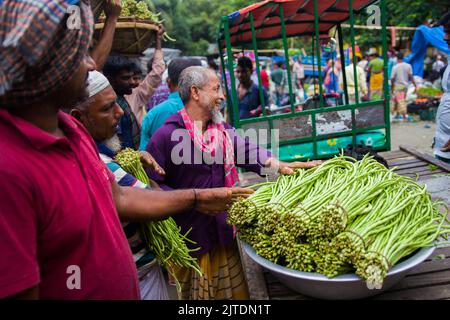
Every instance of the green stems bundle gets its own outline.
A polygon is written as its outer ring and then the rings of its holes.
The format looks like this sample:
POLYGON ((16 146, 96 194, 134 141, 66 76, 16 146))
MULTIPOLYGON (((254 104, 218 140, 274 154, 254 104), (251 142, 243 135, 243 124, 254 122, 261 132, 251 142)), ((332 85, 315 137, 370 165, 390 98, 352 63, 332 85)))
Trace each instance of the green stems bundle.
POLYGON ((274 182, 268 182, 253 186, 258 190, 252 196, 233 205, 229 213, 229 222, 237 227, 239 235, 252 246, 258 254, 274 262, 297 270, 309 272, 319 272, 331 277, 351 271, 365 279, 369 287, 379 288, 391 267, 420 248, 431 246, 438 240, 443 238, 447 239, 450 231, 447 209, 439 210, 446 205, 439 201, 433 202, 425 187, 418 184, 413 179, 401 176, 386 168, 367 155, 360 162, 350 157, 338 156, 313 169, 301 169, 289 176, 281 176, 274 182))
MULTIPOLYGON (((189 230, 184 236, 172 217, 166 219, 158 221, 151 221, 141 224, 141 229, 147 248, 155 254, 159 262, 171 272, 174 266, 192 268, 200 274, 202 274, 196 259, 191 256, 190 253, 197 250, 191 250, 186 246, 186 242, 195 243, 187 238, 189 230)), ((129 148, 126 148, 117 154, 115 159, 124 170, 135 177, 142 182, 148 185, 150 181, 142 165, 139 152, 129 148)))

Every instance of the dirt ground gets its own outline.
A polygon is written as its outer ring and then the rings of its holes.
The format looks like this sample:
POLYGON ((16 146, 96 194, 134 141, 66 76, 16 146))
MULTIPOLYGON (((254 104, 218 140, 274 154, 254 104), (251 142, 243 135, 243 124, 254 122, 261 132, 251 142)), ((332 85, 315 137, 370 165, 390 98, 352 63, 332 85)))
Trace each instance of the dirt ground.
POLYGON ((435 122, 427 121, 416 121, 418 122, 395 123, 391 123, 391 151, 398 150, 400 145, 408 145, 413 147, 424 153, 432 155, 433 154, 431 146, 432 144, 436 126, 435 122))

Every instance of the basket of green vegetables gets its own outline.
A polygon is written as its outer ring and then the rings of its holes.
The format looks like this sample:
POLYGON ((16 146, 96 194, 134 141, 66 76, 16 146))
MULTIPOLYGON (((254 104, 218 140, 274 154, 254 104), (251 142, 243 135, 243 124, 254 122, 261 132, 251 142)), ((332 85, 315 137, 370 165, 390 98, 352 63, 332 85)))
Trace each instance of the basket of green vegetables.
POLYGON ((104 7, 104 1, 106 0, 91 0, 90 3, 90 4, 94 19, 95 22, 98 22, 98 20, 103 11, 104 7))
POLYGON ((240 238, 244 243, 244 249, 253 260, 272 272, 280 281, 295 291, 317 298, 334 299, 354 299, 367 297, 382 292, 402 279, 410 269, 427 258, 432 252, 437 242, 443 244, 450 231, 447 206, 441 201, 432 201, 425 188, 411 178, 400 176, 368 156, 359 161, 349 157, 339 156, 327 161, 315 168, 298 170, 293 176, 279 176, 277 181, 255 185, 256 192, 249 197, 234 204, 228 214, 228 223, 236 226, 240 238))
MULTIPOLYGON (((117 22, 111 52, 131 56, 140 56, 148 48, 153 45, 155 39, 156 33, 165 20, 160 19, 160 13, 154 13, 151 9, 146 1, 132 0, 122 0, 122 6, 121 15, 117 22)), ((100 37, 104 26, 105 15, 101 13, 95 26, 94 38, 97 42, 100 37)), ((98 14, 99 10, 102 10, 101 2, 91 3, 92 8, 98 8, 94 14, 98 14)), ((166 33, 163 34, 163 40, 170 41, 176 41, 166 33)))

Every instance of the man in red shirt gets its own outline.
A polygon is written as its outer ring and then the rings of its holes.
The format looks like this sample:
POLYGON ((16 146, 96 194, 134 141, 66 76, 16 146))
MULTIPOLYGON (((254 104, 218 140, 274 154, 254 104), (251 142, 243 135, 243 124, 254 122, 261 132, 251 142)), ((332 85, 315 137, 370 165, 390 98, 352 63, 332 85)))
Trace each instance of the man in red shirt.
POLYGON ((92 34, 93 20, 89 5, 81 0, 77 10, 69 10, 66 0, 5 0, 2 5, 0 37, 0 158, 0 225, 0 250, 2 257, 0 264, 0 297, 56 299, 140 299, 135 263, 118 219, 139 220, 159 218, 191 208, 208 213, 223 211, 229 204, 235 191, 244 194, 246 190, 225 188, 202 190, 182 190, 170 192, 141 190, 119 187, 99 157, 94 142, 81 123, 60 111, 61 107, 73 105, 86 97, 86 79, 88 70, 95 70, 95 63, 86 56, 92 34), (15 28, 19 18, 22 28, 15 28), (66 12, 76 12, 69 16, 66 12))
POLYGON ((265 65, 263 65, 260 73, 261 79, 261 83, 263 87, 267 92, 269 89, 269 76, 266 70, 267 66, 265 65))

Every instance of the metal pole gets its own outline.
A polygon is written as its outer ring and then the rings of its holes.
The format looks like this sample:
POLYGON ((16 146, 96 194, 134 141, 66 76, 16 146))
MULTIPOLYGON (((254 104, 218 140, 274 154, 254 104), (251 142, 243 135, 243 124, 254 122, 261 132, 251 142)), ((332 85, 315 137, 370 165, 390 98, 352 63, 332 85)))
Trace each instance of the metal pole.
POLYGON ((231 40, 229 30, 229 25, 228 16, 222 17, 222 21, 224 25, 224 30, 227 49, 228 65, 228 70, 230 75, 231 87, 232 111, 232 115, 233 125, 236 127, 240 127, 239 122, 239 116, 238 101, 236 88, 236 84, 233 66, 233 57, 231 45, 231 40))
POLYGON ((320 108, 323 108, 324 103, 323 102, 323 91, 322 87, 323 81, 322 83, 321 56, 320 46, 319 29, 319 24, 318 9, 317 0, 314 0, 314 23, 315 29, 316 43, 317 51, 318 63, 319 83, 319 98, 320 108))
POLYGON ((264 97, 261 79, 260 68, 258 52, 256 36, 255 35, 254 21, 253 12, 250 12, 250 20, 252 35, 252 40, 255 58, 256 64, 256 68, 259 85, 258 87, 259 89, 259 95, 261 103, 263 116, 266 116, 265 100, 264 97))
POLYGON ((291 112, 293 113, 295 112, 294 99, 293 100, 292 84, 291 77, 289 60, 288 45, 286 35, 286 31, 284 17, 284 12, 282 4, 280 4, 280 15, 282 30, 283 45, 285 54, 286 66, 287 73, 288 77, 288 83, 289 93, 291 108, 291 112))
POLYGON ((354 80, 355 92, 355 101, 358 106, 359 103, 359 98, 358 81, 356 64, 357 62, 356 58, 355 41, 355 33, 353 25, 354 25, 353 4, 353 0, 349 0, 349 5, 350 23, 351 27, 350 31, 351 35, 352 57, 353 65, 354 80))
POLYGON ((345 104, 349 104, 347 81, 345 69, 345 57, 343 45, 344 45, 344 41, 343 37, 341 24, 338 24, 337 28, 339 40, 339 48, 341 59, 342 73, 343 77, 343 81, 345 100, 345 104))
MULTIPOLYGON (((315 58, 314 60, 315 56, 315 37, 311 37, 312 39, 312 62, 313 76, 314 78, 315 68, 315 58)), ((314 90, 313 91, 315 95, 315 85, 314 87, 313 86, 314 90)))
MULTIPOLYGON (((230 96, 230 91, 229 93, 228 83, 226 75, 226 68, 223 54, 223 50, 221 46, 221 42, 219 38, 218 43, 218 48, 221 62, 222 70, 223 81, 225 86, 225 90, 227 97, 231 97, 230 96)), ((230 113, 231 118, 232 116, 232 107, 231 100, 228 98, 227 99, 227 107, 230 113)))
MULTIPOLYGON (((316 158, 318 153, 317 148, 317 135, 316 120, 315 116, 316 112, 314 111, 311 115, 312 134, 313 146, 313 158, 316 158)), ((314 52, 315 44, 315 37, 311 37, 312 39, 312 60, 313 76, 314 78, 315 68, 315 64, 314 60, 315 56, 314 52)), ((313 104, 315 103, 314 101, 316 92, 314 80, 313 82, 313 95, 312 100, 313 98, 313 104)))
MULTIPOLYGON (((351 33, 351 37, 352 55, 353 65, 355 93, 355 98, 356 106, 359 104, 358 99, 358 85, 356 69, 356 57, 354 37, 354 31, 353 24, 354 26, 353 5, 353 0, 349 0, 349 11, 350 17, 351 33)), ((353 150, 355 150, 356 146, 356 123, 355 108, 355 104, 353 104, 351 109, 352 123, 352 142, 353 150)))
POLYGON ((384 112, 386 129, 386 145, 388 150, 392 149, 391 148, 391 144, 390 115, 390 98, 388 81, 387 77, 388 73, 387 48, 387 31, 386 24, 387 26, 386 4, 386 0, 381 0, 381 12, 382 34, 383 55, 384 65, 383 79, 384 101, 384 107, 385 105, 384 112))

